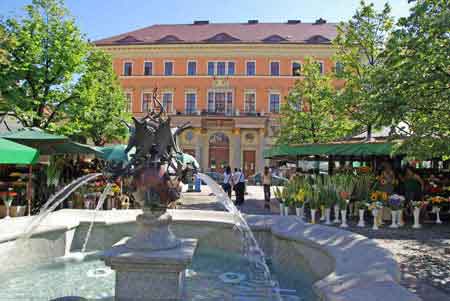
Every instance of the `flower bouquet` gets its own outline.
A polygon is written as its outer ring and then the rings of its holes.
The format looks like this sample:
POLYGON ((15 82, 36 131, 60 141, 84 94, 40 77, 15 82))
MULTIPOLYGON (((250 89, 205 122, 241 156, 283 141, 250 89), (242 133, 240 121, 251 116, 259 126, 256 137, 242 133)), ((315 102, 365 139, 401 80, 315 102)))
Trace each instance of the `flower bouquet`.
POLYGON ((388 199, 387 205, 391 210, 392 222, 390 226, 390 228, 398 228, 400 224, 400 212, 402 209, 405 199, 402 195, 392 194, 388 199))
POLYGON ((430 203, 431 203, 432 207, 432 213, 435 213, 436 215, 436 222, 437 224, 441 224, 442 222, 440 218, 440 211, 443 206, 449 202, 449 199, 445 198, 441 196, 436 196, 428 198, 430 203))
POLYGON ((282 189, 278 186, 276 186, 274 190, 274 194, 276 199, 279 201, 280 213, 281 216, 284 215, 284 209, 283 190, 285 189, 282 189))
POLYGON ((311 223, 314 224, 315 224, 315 219, 317 210, 320 206, 321 194, 320 189, 316 186, 318 185, 312 185, 311 188, 311 192, 309 200, 309 203, 311 211, 311 223))
POLYGON ((348 227, 346 222, 347 208, 350 201, 350 197, 354 189, 355 185, 355 179, 353 175, 347 174, 342 174, 344 175, 335 176, 336 189, 339 197, 339 201, 338 201, 341 213, 342 222, 340 226, 343 227, 348 227))
POLYGON ((373 176, 369 174, 364 174, 358 176, 355 186, 355 194, 358 201, 355 204, 356 209, 358 210, 359 220, 357 226, 360 227, 365 227, 364 215, 365 211, 369 207, 370 193, 370 188, 372 184, 373 180, 373 176))
POLYGON ((373 218, 373 225, 372 229, 374 230, 378 230, 378 215, 380 211, 383 207, 383 203, 382 202, 377 200, 378 201, 373 201, 368 205, 368 209, 371 211, 373 218))
POLYGON ((413 208, 414 223, 412 227, 415 229, 417 229, 421 228, 420 219, 420 213, 421 209, 426 208, 428 204, 428 202, 426 201, 412 201, 411 204, 413 208))

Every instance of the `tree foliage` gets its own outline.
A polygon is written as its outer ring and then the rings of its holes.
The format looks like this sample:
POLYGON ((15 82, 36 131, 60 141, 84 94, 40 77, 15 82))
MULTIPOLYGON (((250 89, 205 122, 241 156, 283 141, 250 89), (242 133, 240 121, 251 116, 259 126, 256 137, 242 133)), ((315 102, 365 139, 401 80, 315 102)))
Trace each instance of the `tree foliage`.
POLYGON ((377 111, 381 113, 382 118, 379 122, 383 125, 405 125, 397 131, 407 137, 402 150, 419 157, 450 155, 450 9, 448 0, 418 0, 411 10, 410 16, 399 19, 397 28, 388 41, 383 56, 384 63, 375 76, 377 111))
POLYGON ((353 126, 347 115, 341 113, 336 107, 333 100, 335 91, 329 77, 321 74, 318 64, 307 58, 302 71, 303 79, 296 82, 295 86, 291 89, 286 101, 282 108, 281 129, 277 144, 319 143, 328 142, 343 137, 351 130, 353 126))
POLYGON ((390 33, 393 26, 393 19, 390 14, 391 10, 387 3, 381 11, 377 12, 372 3, 368 4, 363 0, 360 5, 355 14, 349 21, 340 23, 337 28, 338 34, 333 42, 336 52, 334 59, 343 65, 343 69, 336 72, 336 76, 345 80, 344 87, 338 91, 336 99, 336 105, 349 112, 354 120, 358 122, 361 128, 367 128, 369 135, 371 130, 372 125, 376 123, 382 113, 375 109, 373 77, 379 69, 384 63, 382 55, 384 51, 386 41, 390 33))
POLYGON ((25 16, 19 19, 9 18, 0 22, 0 30, 5 31, 5 39, 0 38, 0 48, 5 56, 5 60, 0 60, 0 92, 3 99, 3 109, 10 112, 25 126, 74 135, 83 135, 87 138, 92 138, 98 145, 109 139, 121 138, 125 129, 118 119, 123 115, 124 101, 112 69, 111 58, 98 50, 94 50, 77 27, 74 20, 63 5, 62 0, 33 0, 31 5, 25 7, 25 16))
POLYGON ((105 142, 124 137, 127 133, 127 129, 121 122, 121 120, 126 120, 130 117, 126 110, 126 105, 124 95, 120 87, 112 66, 112 59, 110 55, 100 50, 92 50, 86 60, 86 69, 81 77, 75 86, 75 91, 82 101, 71 102, 68 106, 68 117, 71 121, 63 126, 64 133, 71 135, 75 135, 93 139, 94 145, 103 145, 105 142))
POLYGON ((8 106, 9 111, 14 112, 15 116, 26 126, 46 129, 52 124, 64 118, 64 106, 71 101, 78 97, 73 91, 73 84, 74 76, 80 72, 87 49, 87 45, 73 20, 59 2, 55 0, 34 0, 32 4, 25 7, 27 16, 20 20, 11 18, 1 23, 4 29, 14 41, 10 43, 0 43, 1 48, 7 53, 9 64, 0 66, 0 90, 8 106))

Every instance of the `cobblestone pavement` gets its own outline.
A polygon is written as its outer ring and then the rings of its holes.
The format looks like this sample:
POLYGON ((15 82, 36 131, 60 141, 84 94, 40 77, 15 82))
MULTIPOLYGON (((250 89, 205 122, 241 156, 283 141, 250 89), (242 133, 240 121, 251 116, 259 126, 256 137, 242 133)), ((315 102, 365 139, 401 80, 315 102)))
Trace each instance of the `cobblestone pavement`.
MULTIPOLYGON (((385 226, 374 232, 369 226, 362 228, 356 227, 356 221, 350 220, 348 230, 358 233, 374 240, 381 246, 391 251, 395 256, 399 264, 402 275, 401 283, 411 291, 417 294, 425 301, 439 301, 450 300, 450 222, 445 222, 441 225, 437 225, 431 222, 425 222, 422 229, 412 229, 410 223, 399 229, 392 229, 385 226)), ((278 204, 272 199, 271 211, 264 209, 263 191, 261 186, 248 186, 245 204, 240 209, 244 212, 250 214, 278 214, 278 204)), ((181 208, 212 210, 223 210, 222 206, 216 202, 206 186, 202 186, 202 193, 185 193, 181 201, 181 208)))

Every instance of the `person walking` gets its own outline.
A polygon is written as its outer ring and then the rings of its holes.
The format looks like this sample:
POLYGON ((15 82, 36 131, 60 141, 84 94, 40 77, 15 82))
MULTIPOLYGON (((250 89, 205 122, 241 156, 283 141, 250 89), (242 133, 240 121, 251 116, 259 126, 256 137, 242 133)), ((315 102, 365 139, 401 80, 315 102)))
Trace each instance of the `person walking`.
POLYGON ((230 166, 227 166, 224 172, 224 177, 222 185, 223 190, 227 193, 229 198, 231 199, 232 189, 233 181, 232 176, 233 178, 232 172, 230 166))
POLYGON ((245 177, 243 173, 240 169, 235 168, 235 172, 233 176, 234 188, 236 195, 236 200, 235 204, 238 206, 242 205, 244 203, 245 187, 245 177))
POLYGON ((264 169, 264 172, 262 178, 264 193, 264 197, 265 203, 264 208, 270 210, 270 203, 271 193, 270 189, 272 182, 272 178, 269 167, 267 165, 264 169))

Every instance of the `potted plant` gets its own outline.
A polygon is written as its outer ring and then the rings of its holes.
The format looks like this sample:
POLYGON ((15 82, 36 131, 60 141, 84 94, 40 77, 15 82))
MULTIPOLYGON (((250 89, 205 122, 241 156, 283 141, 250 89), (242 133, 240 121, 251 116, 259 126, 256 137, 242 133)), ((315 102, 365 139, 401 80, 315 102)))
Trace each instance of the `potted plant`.
POLYGON ((301 218, 303 218, 303 209, 305 198, 306 192, 304 187, 303 187, 299 189, 296 195, 295 199, 296 215, 301 218))
POLYGON ((311 215, 311 224, 315 224, 316 222, 316 212, 320 205, 320 192, 318 188, 314 185, 313 184, 309 200, 310 209, 311 215))
POLYGON ((389 197, 389 198, 387 203, 389 208, 391 209, 391 213, 392 221, 390 227, 391 228, 399 228, 400 210, 402 209, 403 203, 405 199, 403 196, 395 194, 394 194, 389 197))
POLYGON ((274 193, 275 197, 279 202, 279 208, 280 216, 284 215, 284 211, 283 196, 283 189, 279 188, 281 187, 276 186, 274 190, 274 193))
POLYGON ((347 175, 342 175, 336 176, 336 186, 338 193, 339 197, 339 201, 338 201, 340 209, 342 222, 340 227, 348 227, 346 220, 347 210, 348 205, 350 201, 350 197, 354 189, 355 183, 354 176, 349 174, 347 175))

